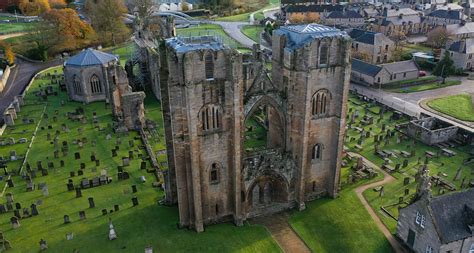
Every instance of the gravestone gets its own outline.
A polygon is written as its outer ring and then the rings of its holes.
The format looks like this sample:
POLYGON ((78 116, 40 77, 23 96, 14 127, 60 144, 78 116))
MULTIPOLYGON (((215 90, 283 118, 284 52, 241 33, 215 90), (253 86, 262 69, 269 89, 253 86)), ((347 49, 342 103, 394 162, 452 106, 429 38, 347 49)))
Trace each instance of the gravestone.
POLYGON ((122 157, 122 160, 123 166, 129 166, 130 162, 130 159, 127 157, 122 157))
POLYGON ((110 150, 112 151, 112 157, 116 157, 117 155, 117 153, 115 149, 110 150))
POLYGON ((14 179, 11 178, 7 179, 7 184, 9 188, 15 187, 14 186, 13 180, 14 179))
POLYGON ((85 211, 79 211, 79 216, 81 221, 82 220, 86 219, 86 215, 85 211))
POLYGON ((91 155, 91 158, 90 156, 91 161, 95 161, 96 159, 95 155, 91 155))
POLYGON ((0 214, 6 213, 7 211, 7 209, 5 205, 1 204, 0 205, 0 214))
POLYGON ((18 210, 22 208, 21 204, 17 202, 15 205, 15 208, 18 209, 18 210))
POLYGON ((11 223, 13 229, 16 229, 20 227, 20 223, 18 218, 14 216, 15 217, 11 217, 10 219, 10 223, 11 223))
POLYGON ((107 215, 108 211, 107 213, 107 209, 102 209, 102 215, 107 215))
POLYGON ((82 195, 81 188, 77 187, 79 188, 76 188, 76 198, 78 198, 82 197, 82 195))
POLYGON ((42 192, 43 196, 48 196, 49 194, 48 186, 46 185, 45 184, 42 188, 42 192))
POLYGON ((31 204, 31 212, 32 216, 35 216, 39 214, 39 212, 38 212, 36 204, 31 204))
POLYGON ((146 170, 147 165, 146 161, 142 161, 141 164, 140 169, 142 170, 146 170))
POLYGON ((54 167, 54 163, 51 161, 49 161, 48 164, 48 169, 53 169, 54 167))
POLYGON ((399 198, 399 204, 403 203, 404 201, 404 197, 402 196, 400 197, 399 198))
POLYGON ((13 193, 6 193, 5 197, 6 196, 7 203, 13 203, 14 201, 13 193))
POLYGON ((100 166, 100 160, 95 160, 95 164, 96 166, 100 166))
POLYGON ((94 200, 93 197, 89 197, 88 199, 89 203, 89 208, 94 208, 95 206, 94 200))
POLYGON ((42 161, 37 161, 37 168, 38 170, 42 170, 43 169, 42 165, 42 161))
POLYGON ((12 150, 9 152, 10 160, 12 161, 16 161, 18 159, 16 150, 12 150))
POLYGON ((78 172, 78 176, 82 176, 83 175, 83 171, 81 170, 76 171, 78 172))
POLYGON ((406 196, 410 194, 409 193, 410 189, 408 188, 407 187, 404 191, 404 195, 406 196))
POLYGON ((63 220, 64 218, 64 224, 66 224, 70 223, 70 217, 68 215, 64 215, 63 220))
POLYGON ((30 217, 30 213, 28 208, 24 208, 23 211, 23 217, 30 217))
POLYGON ((75 177, 75 171, 70 171, 70 177, 75 177))
POLYGON ((119 211, 119 205, 117 204, 114 205, 114 210, 115 212, 119 211))
POLYGON ((132 204, 133 206, 137 206, 139 204, 138 199, 136 196, 133 196, 131 200, 132 200, 132 204))
POLYGON ((134 147, 134 141, 133 140, 129 140, 129 147, 134 147))
POLYGON ((42 176, 47 176, 49 174, 47 169, 42 169, 41 172, 42 172, 42 176))
POLYGON ((137 188, 136 185, 132 185, 131 188, 132 186, 132 193, 136 193, 137 192, 137 188))
POLYGON ((73 182, 70 178, 67 184, 67 187, 68 191, 73 191, 75 189, 74 186, 73 182))
POLYGON ((409 177, 405 177, 403 183, 404 186, 408 185, 410 182, 410 178, 409 177))
POLYGON ((18 219, 22 219, 21 218, 20 210, 16 209, 14 211, 14 216, 18 218, 18 219))
POLYGON ((80 158, 80 154, 81 153, 77 152, 75 154, 75 160, 79 160, 80 158))
POLYGON ((80 168, 81 170, 86 168, 86 167, 85 163, 80 163, 80 168))
POLYGON ((129 153, 129 158, 130 160, 134 159, 134 156, 133 151, 130 150, 129 153))
POLYGON ((408 166, 408 162, 410 162, 406 159, 404 159, 402 166, 404 168, 408 166))

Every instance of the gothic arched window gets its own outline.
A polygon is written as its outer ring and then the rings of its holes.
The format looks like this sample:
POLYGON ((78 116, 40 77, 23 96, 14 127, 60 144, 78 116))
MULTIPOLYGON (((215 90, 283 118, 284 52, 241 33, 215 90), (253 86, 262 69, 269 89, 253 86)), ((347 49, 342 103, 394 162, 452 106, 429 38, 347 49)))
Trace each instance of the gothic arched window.
POLYGON ((203 131, 215 130, 220 128, 221 126, 221 118, 220 109, 218 105, 213 104, 209 104, 207 105, 206 105, 201 109, 200 116, 201 127, 203 131))
POLYGON ((206 79, 213 79, 214 77, 214 61, 212 53, 211 54, 210 52, 205 55, 205 73, 206 79))
POLYGON ((319 67, 323 67, 327 66, 329 59, 329 49, 328 42, 324 41, 323 41, 320 42, 319 53, 319 67))
POLYGON ((73 78, 73 89, 75 94, 78 95, 82 94, 82 89, 79 78, 78 79, 77 75, 74 75, 73 78))
POLYGON ((321 160, 322 156, 322 152, 323 148, 322 144, 321 144, 317 143, 319 144, 314 145, 312 149, 312 160, 321 160))
POLYGON ((328 106, 330 99, 330 94, 327 90, 323 89, 318 91, 313 95, 312 102, 311 107, 312 105, 311 112, 313 116, 317 116, 324 115, 328 113, 328 106))
POLYGON ((94 74, 90 79, 90 85, 92 94, 102 93, 102 88, 100 82, 100 80, 97 75, 94 74))
POLYGON ((211 184, 215 184, 219 183, 219 181, 220 167, 218 163, 212 163, 210 170, 210 182, 211 184))

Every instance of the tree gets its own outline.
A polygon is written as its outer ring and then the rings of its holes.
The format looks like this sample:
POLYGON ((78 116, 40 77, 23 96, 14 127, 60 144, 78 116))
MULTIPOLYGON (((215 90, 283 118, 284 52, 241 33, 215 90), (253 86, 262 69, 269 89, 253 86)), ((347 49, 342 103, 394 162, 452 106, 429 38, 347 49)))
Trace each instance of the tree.
POLYGON ((9 65, 13 65, 15 61, 15 56, 12 50, 11 46, 7 45, 5 48, 5 57, 9 65))
POLYGON ((449 34, 447 30, 444 26, 439 26, 428 32, 427 37, 427 44, 435 48, 440 48, 444 47, 449 37, 449 34))
POLYGON ((52 34, 51 39, 54 43, 52 48, 51 53, 56 53, 64 51, 69 51, 84 47, 85 46, 96 40, 96 36, 95 32, 91 26, 80 19, 75 11, 66 7, 65 9, 54 9, 47 12, 43 18, 50 28, 47 30, 52 34))
POLYGON ((302 23, 305 19, 305 15, 301 13, 294 13, 290 15, 289 20, 292 24, 302 23))
POLYGON ((452 59, 451 59, 448 51, 446 51, 444 57, 438 62, 433 71, 433 74, 442 78, 442 83, 444 84, 447 77, 448 77, 453 74, 454 74, 455 70, 452 59))
POLYGON ((318 13, 314 12, 308 12, 305 17, 305 22, 309 23, 313 23, 319 21, 320 19, 320 15, 318 13))
POLYGON ((53 8, 59 9, 64 8, 65 8, 67 4, 65 0, 49 0, 49 5, 53 8))
POLYGON ((49 0, 20 0, 18 4, 19 8, 24 15, 35 16, 40 15, 50 10, 50 5, 48 1, 49 0))
POLYGON ((130 33, 129 29, 125 25, 123 21, 123 16, 127 11, 125 6, 122 0, 103 0, 95 2, 92 0, 87 0, 86 3, 87 6, 86 9, 92 22, 92 26, 96 31, 97 33, 101 34, 101 42, 107 45, 115 45, 120 42, 125 41, 129 37, 130 33))

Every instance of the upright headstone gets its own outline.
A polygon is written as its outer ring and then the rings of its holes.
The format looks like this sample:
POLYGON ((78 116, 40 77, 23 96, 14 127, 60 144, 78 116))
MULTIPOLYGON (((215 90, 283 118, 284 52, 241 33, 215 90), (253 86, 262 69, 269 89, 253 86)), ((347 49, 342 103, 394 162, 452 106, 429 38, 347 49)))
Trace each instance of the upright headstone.
POLYGON ((36 204, 31 204, 31 212, 32 216, 35 216, 39 214, 39 212, 38 212, 36 204))
POLYGON ((82 197, 82 195, 81 188, 77 187, 76 190, 76 198, 78 198, 82 197))
POLYGON ((93 197, 89 197, 88 199, 89 203, 89 208, 94 208, 95 206, 94 200, 93 197))
POLYGON ((63 220, 64 218, 64 224, 66 224, 70 223, 70 217, 68 215, 64 215, 63 220))

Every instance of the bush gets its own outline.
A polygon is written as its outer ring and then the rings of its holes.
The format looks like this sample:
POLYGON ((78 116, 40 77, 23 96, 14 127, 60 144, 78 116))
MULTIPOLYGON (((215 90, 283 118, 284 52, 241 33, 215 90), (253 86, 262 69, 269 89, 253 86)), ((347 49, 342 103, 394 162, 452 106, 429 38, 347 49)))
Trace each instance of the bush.
POLYGON ((455 68, 453 75, 460 76, 469 76, 469 74, 464 71, 465 70, 461 68, 457 68, 456 70, 455 68))
POLYGON ((46 61, 48 58, 48 54, 47 50, 41 47, 36 47, 38 48, 33 48, 27 51, 26 53, 26 57, 27 57, 34 60, 46 61))

